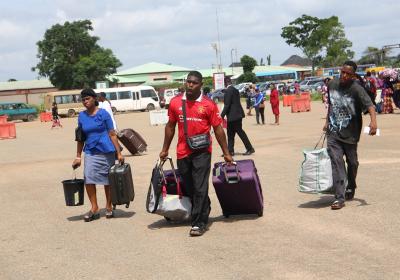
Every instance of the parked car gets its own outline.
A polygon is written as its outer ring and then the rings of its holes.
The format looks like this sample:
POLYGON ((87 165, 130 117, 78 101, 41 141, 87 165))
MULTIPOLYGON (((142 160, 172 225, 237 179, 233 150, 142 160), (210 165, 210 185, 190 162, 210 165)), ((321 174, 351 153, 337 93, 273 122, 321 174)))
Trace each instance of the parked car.
POLYGON ((241 96, 243 96, 245 92, 247 87, 251 85, 253 83, 245 82, 247 83, 242 83, 235 86, 238 90, 241 96))
POLYGON ((173 88, 175 89, 164 89, 160 90, 158 94, 160 101, 160 107, 163 108, 168 108, 170 102, 173 97, 179 94, 179 92, 177 88, 173 88))
POLYGON ((15 102, 13 103, 0 103, 0 115, 6 115, 8 116, 8 120, 22 120, 26 122, 28 121, 32 121, 36 119, 38 114, 37 109, 25 103, 19 102, 15 102))
POLYGON ((259 86, 259 88, 260 92, 264 93, 269 89, 270 85, 270 83, 268 82, 263 82, 265 83, 261 83, 259 86))
POLYGON ((317 78, 319 79, 313 79, 305 80, 301 82, 300 83, 300 90, 303 91, 309 91, 311 90, 311 86, 317 83, 322 81, 323 83, 323 79, 321 78, 317 78))
POLYGON ((310 88, 312 91, 316 91, 321 92, 322 90, 322 86, 323 88, 324 83, 325 82, 322 81, 318 82, 310 86, 310 88))
POLYGON ((222 102, 224 101, 225 89, 218 89, 211 93, 211 98, 215 103, 222 102))
POLYGON ((168 107, 170 102, 172 98, 179 94, 179 92, 178 88, 174 88, 172 89, 165 89, 164 92, 165 104, 168 109, 168 107))

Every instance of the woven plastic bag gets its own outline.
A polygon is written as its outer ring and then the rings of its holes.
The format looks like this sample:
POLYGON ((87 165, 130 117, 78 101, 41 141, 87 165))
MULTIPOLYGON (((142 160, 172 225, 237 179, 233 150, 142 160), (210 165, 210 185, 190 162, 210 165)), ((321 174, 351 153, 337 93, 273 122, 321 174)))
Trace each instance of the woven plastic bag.
POLYGON ((301 165, 301 169, 299 181, 299 186, 298 191, 305 193, 333 193, 332 184, 333 186, 331 160, 328 153, 327 149, 323 147, 325 140, 326 134, 323 134, 317 144, 313 150, 303 150, 304 160, 301 165), (323 136, 323 141, 321 147, 317 148, 321 140, 323 136))
POLYGON ((168 193, 168 184, 163 169, 164 161, 158 160, 155 167, 154 167, 146 201, 146 208, 149 213, 157 214, 163 216, 168 220, 181 221, 190 219, 192 206, 190 198, 183 195, 179 181, 176 174, 172 159, 170 158, 166 158, 170 162, 176 186, 176 193, 168 193))

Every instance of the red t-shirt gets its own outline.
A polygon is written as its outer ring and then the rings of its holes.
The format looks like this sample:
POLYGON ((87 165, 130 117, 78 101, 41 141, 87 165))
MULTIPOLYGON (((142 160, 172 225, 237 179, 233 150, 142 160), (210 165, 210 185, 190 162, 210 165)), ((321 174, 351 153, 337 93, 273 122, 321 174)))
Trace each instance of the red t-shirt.
MULTIPOLYGON (((211 141, 210 130, 211 126, 215 127, 221 124, 222 122, 217 105, 210 99, 203 95, 202 95, 195 101, 186 100, 186 115, 188 131, 188 136, 192 136, 200 134, 208 134, 211 141)), ((171 99, 168 110, 169 122, 178 123, 178 133, 177 154, 177 158, 180 159, 187 157, 193 152, 186 143, 184 132, 182 104, 182 99, 185 94, 181 94, 171 99)), ((208 150, 211 154, 212 148, 211 143, 208 150)))

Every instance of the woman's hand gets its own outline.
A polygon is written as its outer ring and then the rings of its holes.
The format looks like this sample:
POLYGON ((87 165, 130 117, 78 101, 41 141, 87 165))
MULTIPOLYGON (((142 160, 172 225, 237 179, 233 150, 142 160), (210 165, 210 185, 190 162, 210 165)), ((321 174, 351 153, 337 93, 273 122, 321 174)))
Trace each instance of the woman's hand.
POLYGON ((76 158, 73 162, 72 164, 72 168, 75 169, 76 169, 81 166, 81 160, 80 158, 76 158))
POLYGON ((118 160, 121 165, 124 164, 124 158, 121 153, 118 153, 117 158, 118 160))

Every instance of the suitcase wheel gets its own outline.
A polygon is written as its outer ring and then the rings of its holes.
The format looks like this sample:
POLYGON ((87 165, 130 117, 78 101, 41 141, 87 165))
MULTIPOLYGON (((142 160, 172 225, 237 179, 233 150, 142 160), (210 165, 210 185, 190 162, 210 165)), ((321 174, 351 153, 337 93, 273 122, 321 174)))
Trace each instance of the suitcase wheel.
POLYGON ((129 208, 130 202, 128 202, 125 206, 125 208, 129 208))
POLYGON ((114 203, 113 205, 113 210, 115 210, 116 209, 116 205, 114 203))
POLYGON ((260 217, 264 216, 263 215, 263 209, 262 209, 256 214, 260 217))

